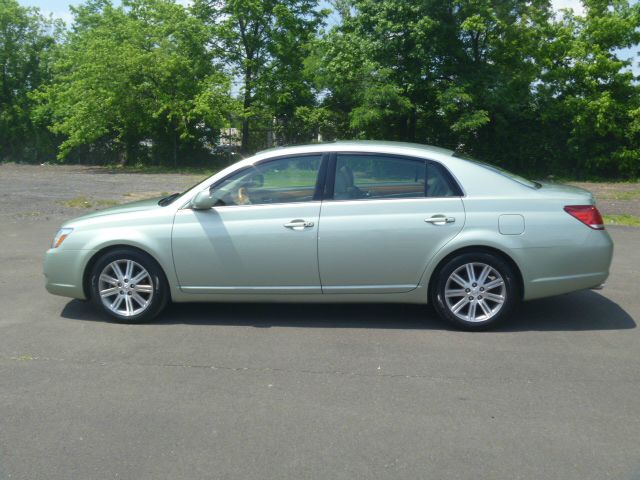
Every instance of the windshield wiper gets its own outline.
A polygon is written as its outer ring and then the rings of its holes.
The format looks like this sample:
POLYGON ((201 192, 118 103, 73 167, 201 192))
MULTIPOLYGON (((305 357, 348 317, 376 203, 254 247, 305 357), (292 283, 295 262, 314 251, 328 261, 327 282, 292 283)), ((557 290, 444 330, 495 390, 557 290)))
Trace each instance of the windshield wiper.
POLYGON ((166 206, 173 202, 173 201, 181 195, 181 193, 174 193, 170 195, 166 197, 165 197, 158 201, 158 205, 162 206, 166 206))

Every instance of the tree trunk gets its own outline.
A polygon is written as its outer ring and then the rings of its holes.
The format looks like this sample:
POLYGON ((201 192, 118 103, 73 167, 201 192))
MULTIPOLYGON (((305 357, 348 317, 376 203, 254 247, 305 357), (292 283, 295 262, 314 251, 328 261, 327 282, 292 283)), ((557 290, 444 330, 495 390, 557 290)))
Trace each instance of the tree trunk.
POLYGON ((34 123, 30 123, 30 129, 31 129, 34 140, 35 146, 35 155, 34 157, 35 163, 39 164, 40 163, 41 155, 41 142, 39 133, 39 129, 32 124, 34 123))
POLYGON ((131 142, 127 140, 125 140, 122 145, 122 149, 120 152, 119 161, 119 165, 123 167, 128 165, 131 159, 131 142))
POLYGON ((249 142, 250 138, 249 125, 249 118, 243 118, 242 125, 241 149, 241 154, 245 155, 249 153, 249 142))
POLYGON ((119 165, 123 167, 127 165, 128 163, 128 153, 126 145, 121 151, 119 157, 119 165))
POLYGON ((241 153, 245 155, 249 154, 250 148, 250 122, 247 116, 249 110, 252 104, 252 100, 251 96, 252 90, 252 73, 250 69, 247 69, 245 73, 244 86, 244 97, 243 102, 244 114, 242 124, 241 153))
POLYGON ((416 108, 412 107, 410 111, 408 116, 407 133, 408 133, 407 137, 410 142, 416 142, 417 119, 417 115, 416 108))
POLYGON ((177 129, 174 131, 173 142, 173 158, 174 168, 177 168, 177 155, 178 149, 179 135, 177 129))

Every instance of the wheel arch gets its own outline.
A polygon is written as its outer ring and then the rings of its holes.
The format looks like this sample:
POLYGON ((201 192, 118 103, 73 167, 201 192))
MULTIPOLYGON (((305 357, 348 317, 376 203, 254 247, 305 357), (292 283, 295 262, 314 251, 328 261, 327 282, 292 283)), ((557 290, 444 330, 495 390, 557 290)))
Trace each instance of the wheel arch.
MULTIPOLYGON (((166 272, 161 263, 153 254, 146 250, 134 245, 121 243, 119 244, 113 244, 105 246, 93 254, 85 265, 82 278, 82 286, 85 297, 87 300, 91 300, 91 273, 96 263, 101 257, 110 252, 115 250, 124 249, 131 250, 149 257, 156 265, 163 274, 165 282, 168 282, 167 272, 166 272)), ((171 298, 171 288, 166 290, 171 298)))
POLYGON ((427 290, 430 304, 432 300, 434 280, 436 276, 445 264, 453 258, 459 255, 472 252, 479 252, 492 254, 499 257, 508 263, 515 273, 517 283, 519 300, 524 299, 524 280, 521 269, 517 263, 512 257, 504 251, 495 247, 483 245, 469 245, 454 250, 448 253, 442 258, 437 263, 429 275, 427 282, 427 290))

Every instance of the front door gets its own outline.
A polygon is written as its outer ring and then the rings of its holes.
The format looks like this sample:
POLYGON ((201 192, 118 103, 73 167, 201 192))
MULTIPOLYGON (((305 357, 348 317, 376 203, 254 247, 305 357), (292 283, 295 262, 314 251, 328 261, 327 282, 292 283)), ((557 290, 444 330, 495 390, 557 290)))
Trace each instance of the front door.
POLYGON ((320 210, 320 201, 317 191, 317 178, 322 160, 320 155, 282 157, 266 161, 231 175, 212 187, 212 195, 219 200, 211 210, 182 209, 176 214, 172 237, 172 247, 175 266, 181 289, 193 293, 321 293, 318 268, 317 247, 317 235, 320 210))
POLYGON ((460 189, 443 165, 423 159, 375 154, 337 154, 333 175, 334 190, 333 199, 323 201, 318 243, 321 280, 324 294, 351 293, 388 293, 405 292, 416 288, 429 261, 437 251, 461 231, 465 218, 460 189))

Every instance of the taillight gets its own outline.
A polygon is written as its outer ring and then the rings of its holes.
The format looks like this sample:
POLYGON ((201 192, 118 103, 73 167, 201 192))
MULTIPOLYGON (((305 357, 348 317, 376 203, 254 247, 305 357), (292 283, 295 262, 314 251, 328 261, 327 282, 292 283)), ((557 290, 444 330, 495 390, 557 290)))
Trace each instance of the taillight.
POLYGON ((597 208, 593 205, 572 205, 564 207, 564 210, 571 215, 589 227, 596 230, 604 230, 604 223, 601 215, 597 208))

